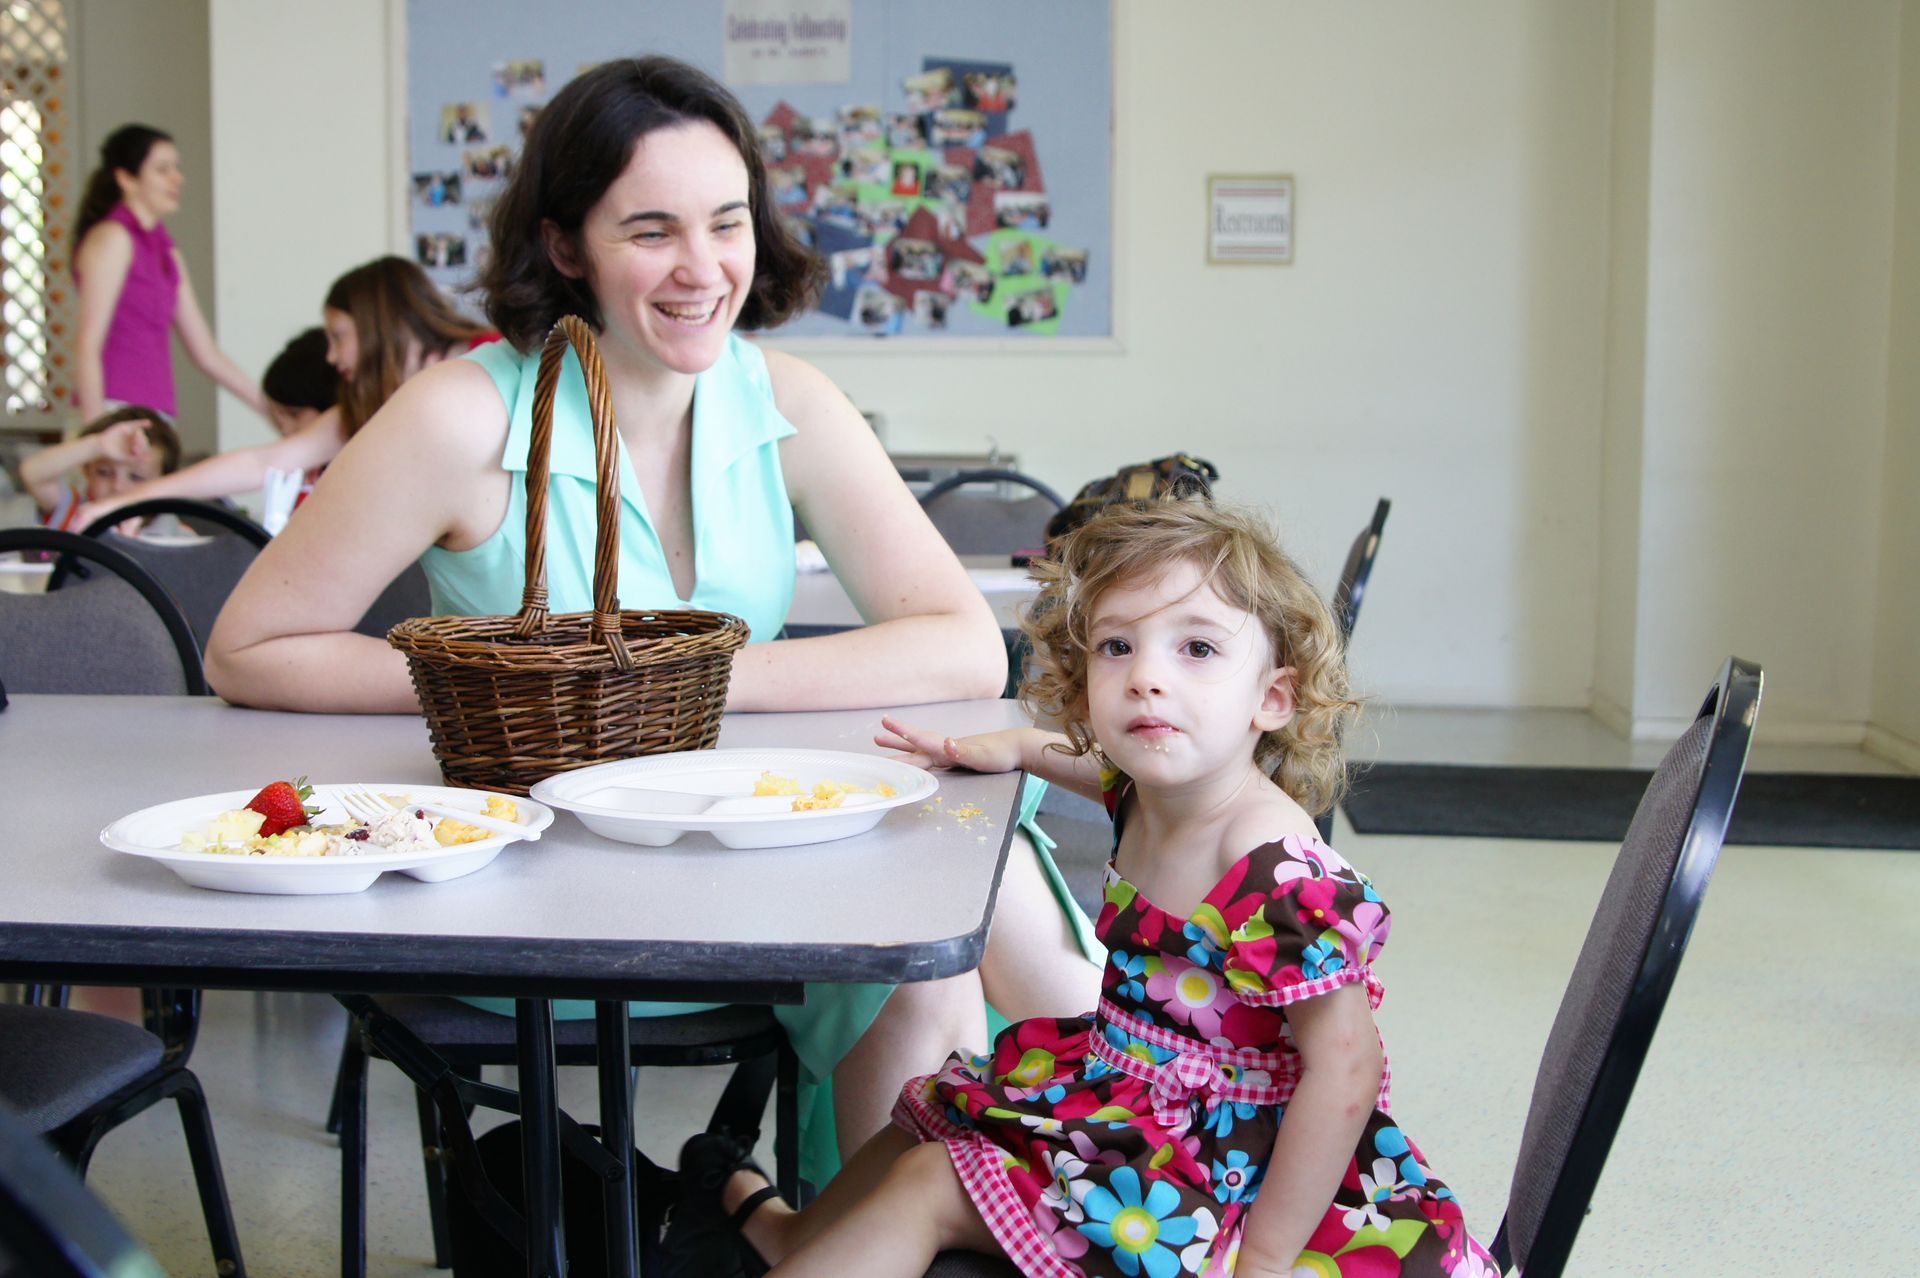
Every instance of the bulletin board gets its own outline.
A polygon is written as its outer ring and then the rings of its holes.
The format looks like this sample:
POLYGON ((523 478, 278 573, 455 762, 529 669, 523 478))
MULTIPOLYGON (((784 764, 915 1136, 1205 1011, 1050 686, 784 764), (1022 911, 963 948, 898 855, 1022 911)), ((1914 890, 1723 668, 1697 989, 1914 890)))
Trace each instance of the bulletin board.
POLYGON ((411 226, 416 259, 449 292, 472 280, 487 251, 486 211, 514 166, 525 130, 542 104, 578 71, 611 57, 660 52, 687 60, 727 82, 761 130, 773 198, 791 227, 827 261, 830 279, 818 306, 777 330, 781 337, 980 339, 1103 338, 1113 336, 1112 15, 1109 0, 782 0, 681 0, 667 5, 623 0, 573 0, 558 6, 524 0, 409 0, 407 42, 411 226))

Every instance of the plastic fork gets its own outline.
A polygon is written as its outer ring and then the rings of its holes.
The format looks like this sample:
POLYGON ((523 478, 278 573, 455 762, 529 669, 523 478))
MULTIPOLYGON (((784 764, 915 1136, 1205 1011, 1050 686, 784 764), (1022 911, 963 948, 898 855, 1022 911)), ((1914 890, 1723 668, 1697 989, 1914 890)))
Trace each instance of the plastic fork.
MULTIPOLYGON (((519 823, 492 817, 467 809, 409 798, 405 807, 460 821, 501 834, 528 841, 537 841, 540 833, 519 823)), ((334 795, 350 815, 369 824, 400 809, 384 796, 363 788, 343 788, 335 788, 334 795)))

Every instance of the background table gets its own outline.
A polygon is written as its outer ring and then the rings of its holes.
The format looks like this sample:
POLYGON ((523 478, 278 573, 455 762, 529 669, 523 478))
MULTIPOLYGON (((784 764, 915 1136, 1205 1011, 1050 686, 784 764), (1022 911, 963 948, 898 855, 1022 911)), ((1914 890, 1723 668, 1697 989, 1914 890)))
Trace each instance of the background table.
MULTIPOLYGON (((865 624, 843 586, 831 571, 799 574, 788 618, 789 629, 813 632, 857 627, 865 624)), ((1032 599, 1039 585, 1024 574, 1026 569, 1013 567, 1006 555, 960 557, 965 568, 992 606, 1003 633, 1019 630, 1018 609, 1032 599)))

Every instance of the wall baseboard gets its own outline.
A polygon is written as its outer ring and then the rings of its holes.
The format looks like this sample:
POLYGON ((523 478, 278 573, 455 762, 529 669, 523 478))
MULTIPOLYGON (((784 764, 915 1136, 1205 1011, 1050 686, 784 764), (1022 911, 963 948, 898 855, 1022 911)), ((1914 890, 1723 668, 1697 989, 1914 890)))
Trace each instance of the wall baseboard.
POLYGON ((1589 715, 1622 738, 1632 738, 1634 724, 1631 714, 1622 706, 1608 698, 1595 695, 1589 707, 1589 715))
MULTIPOLYGON (((1767 722, 1763 712, 1756 731, 1756 744, 1775 746, 1823 746, 1862 747, 1873 729, 1862 721, 1835 721, 1767 722)), ((1630 719, 1630 730, 1626 729, 1627 717, 1618 707, 1602 705, 1597 701, 1590 711, 1597 720, 1635 741, 1673 742, 1695 722, 1691 717, 1637 716, 1630 719)), ((1910 748, 1920 752, 1920 747, 1909 744, 1910 748)))
POLYGON ((1876 725, 1870 724, 1866 726, 1862 745, 1867 752, 1888 760, 1914 772, 1920 772, 1920 743, 1876 725))

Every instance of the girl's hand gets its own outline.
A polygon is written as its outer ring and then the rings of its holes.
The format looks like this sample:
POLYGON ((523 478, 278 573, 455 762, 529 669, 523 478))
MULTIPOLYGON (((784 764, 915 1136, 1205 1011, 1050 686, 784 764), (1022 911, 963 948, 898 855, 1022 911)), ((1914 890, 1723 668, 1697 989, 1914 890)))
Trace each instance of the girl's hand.
POLYGON ((146 457, 150 450, 150 442, 146 430, 147 423, 142 420, 130 420, 117 423, 99 434, 101 455, 115 463, 128 464, 134 463, 146 457))
MULTIPOLYGON (((120 503, 110 500, 102 502, 84 502, 77 509, 72 527, 75 532, 83 532, 102 516, 117 508, 120 503)), ((113 527, 114 531, 125 537, 136 537, 146 522, 137 516, 122 521, 113 527)))
POLYGON ((903 723, 890 717, 882 717, 883 732, 874 737, 876 745, 901 751, 907 755, 905 762, 924 769, 959 768, 982 773, 994 773, 1018 770, 1022 766, 1021 737, 1018 729, 961 737, 941 736, 928 730, 903 723))

